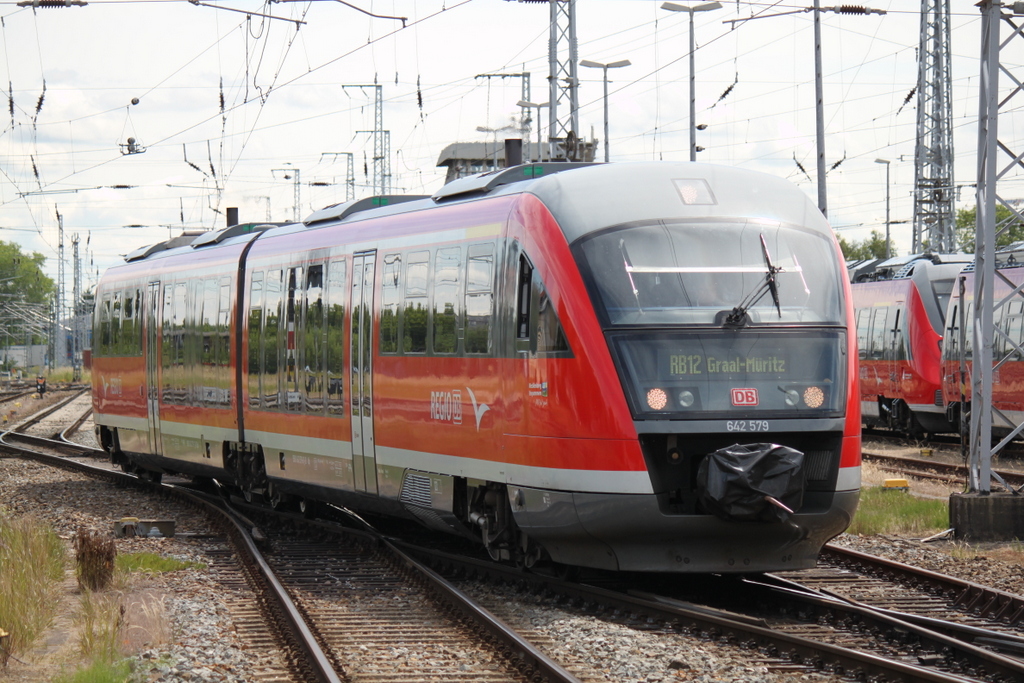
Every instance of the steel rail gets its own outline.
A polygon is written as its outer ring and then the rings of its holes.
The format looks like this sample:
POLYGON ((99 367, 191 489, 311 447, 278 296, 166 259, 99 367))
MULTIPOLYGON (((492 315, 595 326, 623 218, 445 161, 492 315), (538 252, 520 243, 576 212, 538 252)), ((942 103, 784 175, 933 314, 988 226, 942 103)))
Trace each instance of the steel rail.
POLYGON ((1024 597, 964 580, 908 565, 897 561, 866 554, 850 549, 830 544, 825 546, 823 555, 827 560, 829 555, 838 559, 836 563, 848 568, 856 567, 870 573, 885 573, 887 578, 904 581, 916 587, 922 587, 935 593, 943 594, 958 606, 980 616, 1010 624, 1017 624, 1024 621, 1024 597))
POLYGON ((129 474, 57 456, 50 455, 11 443, 11 437, 44 445, 49 448, 64 449, 74 448, 92 453, 101 450, 7 430, 0 433, 0 447, 15 451, 20 455, 50 464, 60 466, 121 483, 127 483, 176 496, 219 516, 230 524, 236 533, 232 535, 256 565, 269 593, 291 629, 294 642, 304 652, 309 670, 320 683, 343 683, 305 621, 302 614, 255 545, 250 532, 234 514, 183 488, 168 484, 158 484, 146 481, 129 474))
POLYGON ((602 604, 628 613, 643 614, 655 619, 683 624, 710 634, 718 640, 725 640, 778 655, 787 656, 791 661, 824 671, 831 669, 835 674, 860 676, 864 681, 876 676, 889 681, 901 681, 905 683, 964 683, 965 677, 955 674, 950 674, 774 630, 753 620, 703 606, 687 604, 673 599, 624 593, 594 586, 572 583, 474 559, 429 550, 401 543, 412 552, 430 557, 439 563, 466 568, 514 583, 525 582, 542 584, 554 592, 587 602, 602 604))

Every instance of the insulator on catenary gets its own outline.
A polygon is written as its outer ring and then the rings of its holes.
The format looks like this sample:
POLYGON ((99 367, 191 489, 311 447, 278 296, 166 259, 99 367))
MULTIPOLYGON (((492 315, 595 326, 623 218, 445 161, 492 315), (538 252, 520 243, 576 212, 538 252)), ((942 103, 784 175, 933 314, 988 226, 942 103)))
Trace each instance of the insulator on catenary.
POLYGON ((16 4, 20 7, 47 8, 58 8, 74 6, 84 6, 89 4, 83 0, 26 0, 16 4))

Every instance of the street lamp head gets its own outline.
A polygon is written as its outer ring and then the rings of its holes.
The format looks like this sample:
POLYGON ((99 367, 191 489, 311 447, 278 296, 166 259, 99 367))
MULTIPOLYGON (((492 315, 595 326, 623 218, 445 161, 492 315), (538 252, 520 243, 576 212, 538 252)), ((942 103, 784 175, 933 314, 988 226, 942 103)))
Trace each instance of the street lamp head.
POLYGON ((660 6, 663 9, 672 11, 694 13, 692 12, 709 11, 722 8, 721 2, 709 2, 696 5, 684 5, 672 2, 665 2, 660 6))
POLYGON ((606 66, 609 68, 616 68, 623 67, 631 65, 630 60, 626 59, 614 62, 610 63, 606 66))
POLYGON ((537 103, 531 102, 524 100, 520 100, 516 106, 523 107, 535 107, 540 108, 544 107, 549 106, 549 103, 537 103))
POLYGON ((579 63, 580 65, 585 67, 600 68, 604 68, 608 65, 589 60, 581 60, 579 63))
POLYGON ((878 158, 876 158, 875 163, 886 164, 891 164, 890 160, 878 158))

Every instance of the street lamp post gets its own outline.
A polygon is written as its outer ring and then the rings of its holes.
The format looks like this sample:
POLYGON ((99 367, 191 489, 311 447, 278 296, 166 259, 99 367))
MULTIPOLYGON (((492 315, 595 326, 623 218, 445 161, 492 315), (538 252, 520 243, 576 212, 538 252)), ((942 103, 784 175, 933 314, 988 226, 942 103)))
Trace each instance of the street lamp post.
POLYGON ((695 51, 694 12, 717 10, 723 6, 716 1, 691 6, 670 2, 665 2, 661 5, 662 9, 689 13, 689 54, 690 84, 689 88, 690 100, 689 108, 690 122, 690 161, 696 161, 696 150, 695 99, 695 74, 694 55, 695 51))
POLYGON ((608 69, 628 66, 632 63, 627 59, 609 63, 601 63, 588 60, 581 60, 580 65, 585 67, 600 68, 603 70, 604 100, 603 104, 604 108, 604 134, 605 162, 610 162, 609 133, 608 98, 608 69))
POLYGON ((890 162, 889 160, 879 158, 875 160, 876 163, 885 164, 886 168, 886 214, 885 223, 886 227, 885 234, 885 254, 887 259, 890 258, 890 162))
MULTIPOLYGON (((520 107, 535 107, 537 110, 536 120, 537 140, 536 159, 532 160, 538 162, 543 160, 541 150, 541 141, 542 127, 540 124, 540 112, 541 108, 549 106, 549 103, 536 103, 524 100, 520 100, 516 105, 520 107)), ((549 151, 549 161, 551 156, 549 151)))

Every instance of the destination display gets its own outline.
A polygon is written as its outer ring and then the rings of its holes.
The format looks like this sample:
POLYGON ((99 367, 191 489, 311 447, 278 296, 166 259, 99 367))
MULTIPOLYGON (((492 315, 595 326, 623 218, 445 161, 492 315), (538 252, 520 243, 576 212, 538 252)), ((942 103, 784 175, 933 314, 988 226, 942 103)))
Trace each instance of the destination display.
MULTIPOLYGON (((839 331, 781 330, 764 331, 748 329, 738 331, 703 331, 699 334, 654 334, 640 333, 613 335, 612 340, 618 358, 630 379, 631 399, 638 414, 670 415, 674 419, 707 419, 717 412, 725 419, 770 413, 779 417, 820 416, 840 411, 845 395, 845 334, 839 331)), ((755 430, 761 430, 763 426, 759 421, 755 430)))

